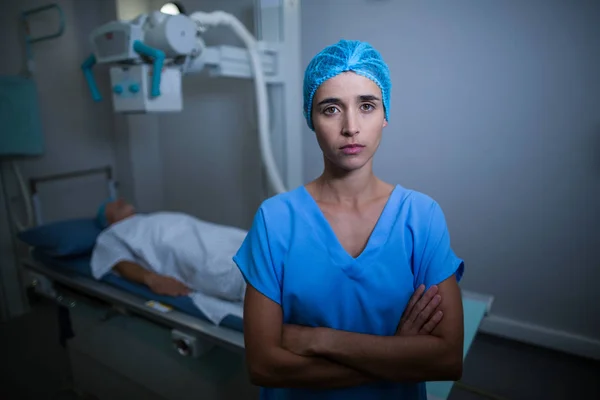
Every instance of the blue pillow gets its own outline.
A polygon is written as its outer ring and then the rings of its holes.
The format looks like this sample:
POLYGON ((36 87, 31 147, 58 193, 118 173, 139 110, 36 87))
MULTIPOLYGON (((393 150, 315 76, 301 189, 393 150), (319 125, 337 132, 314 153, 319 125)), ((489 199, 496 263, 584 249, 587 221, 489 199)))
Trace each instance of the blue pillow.
POLYGON ((86 254, 90 254, 92 251, 98 236, 102 231, 98 226, 94 218, 87 218, 83 219, 72 219, 50 223, 29 229, 18 233, 18 238, 29 245, 32 246, 48 255, 55 257, 74 256, 86 254))

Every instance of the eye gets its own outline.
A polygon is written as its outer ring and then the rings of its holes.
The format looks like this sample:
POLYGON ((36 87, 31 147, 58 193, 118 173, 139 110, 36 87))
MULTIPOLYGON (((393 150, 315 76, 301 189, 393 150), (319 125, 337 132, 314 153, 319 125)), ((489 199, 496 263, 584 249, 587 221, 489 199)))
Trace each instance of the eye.
POLYGON ((332 106, 325 108, 323 111, 324 114, 333 114, 338 111, 336 107, 332 106))
POLYGON ((372 104, 364 104, 362 105, 361 106, 361 110, 366 112, 371 111, 375 108, 372 104))

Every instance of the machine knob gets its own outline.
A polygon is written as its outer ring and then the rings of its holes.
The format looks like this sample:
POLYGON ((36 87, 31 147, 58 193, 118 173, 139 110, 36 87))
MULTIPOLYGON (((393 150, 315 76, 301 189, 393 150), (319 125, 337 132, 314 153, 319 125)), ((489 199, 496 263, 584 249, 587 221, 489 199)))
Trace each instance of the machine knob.
POLYGON ((178 339, 174 341, 175 349, 183 356, 188 356, 191 354, 191 350, 189 345, 185 339, 178 339))
POLYGON ((139 92, 139 85, 135 83, 131 84, 130 84, 129 88, 130 92, 135 93, 139 92))
POLYGON ((120 94, 124 91, 123 90, 122 86, 117 84, 113 88, 113 92, 116 94, 120 94))

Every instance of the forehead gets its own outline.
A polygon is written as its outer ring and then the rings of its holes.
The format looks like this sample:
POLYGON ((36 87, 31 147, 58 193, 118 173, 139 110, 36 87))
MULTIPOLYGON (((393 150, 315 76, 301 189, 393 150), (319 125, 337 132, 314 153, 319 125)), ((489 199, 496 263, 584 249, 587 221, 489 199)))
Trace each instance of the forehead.
POLYGON ((318 89, 315 94, 315 100, 332 97, 343 99, 349 99, 364 95, 373 95, 381 98, 381 91, 378 85, 370 79, 352 72, 344 72, 324 82, 318 89))

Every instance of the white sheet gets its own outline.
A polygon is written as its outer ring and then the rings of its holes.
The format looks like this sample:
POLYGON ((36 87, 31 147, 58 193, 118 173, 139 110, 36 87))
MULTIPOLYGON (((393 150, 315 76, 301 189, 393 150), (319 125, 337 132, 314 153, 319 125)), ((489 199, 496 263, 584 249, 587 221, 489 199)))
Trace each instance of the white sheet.
POLYGON ((158 274, 170 276, 186 284, 193 292, 189 295, 193 302, 213 323, 218 324, 229 314, 242 317, 242 304, 246 286, 243 276, 232 259, 244 240, 247 232, 238 228, 210 223, 182 213, 170 212, 161 212, 149 214, 138 214, 111 226, 99 235, 91 260, 91 268, 94 278, 100 279, 112 270, 115 264, 121 261, 134 262, 158 274))

